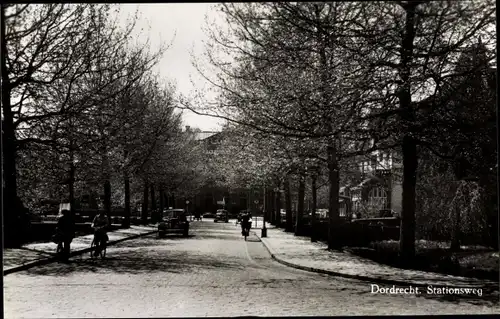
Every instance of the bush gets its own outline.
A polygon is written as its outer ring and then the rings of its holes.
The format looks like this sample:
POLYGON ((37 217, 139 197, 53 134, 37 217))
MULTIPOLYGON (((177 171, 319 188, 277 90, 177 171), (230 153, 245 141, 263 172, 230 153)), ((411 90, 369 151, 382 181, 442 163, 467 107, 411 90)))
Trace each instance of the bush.
POLYGON ((460 237, 462 244, 478 244, 498 248, 498 208, 496 192, 496 180, 483 178, 480 183, 476 181, 457 181, 450 166, 423 151, 423 155, 419 163, 418 182, 416 192, 416 234, 418 239, 424 239, 434 241, 450 241, 452 237, 455 207, 460 210, 460 237))

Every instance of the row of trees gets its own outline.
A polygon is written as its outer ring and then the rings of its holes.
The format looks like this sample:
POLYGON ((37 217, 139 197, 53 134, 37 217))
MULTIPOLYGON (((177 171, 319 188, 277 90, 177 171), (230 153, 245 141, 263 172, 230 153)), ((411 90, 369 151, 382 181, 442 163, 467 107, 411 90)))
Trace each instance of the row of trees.
MULTIPOLYGON (((233 161, 233 173, 242 181, 283 187, 287 195, 292 175, 297 179, 301 198, 305 176, 311 176, 311 183, 316 183, 317 176, 326 176, 329 186, 329 248, 340 248, 343 242, 335 237, 339 221, 339 184, 352 178, 358 156, 368 155, 375 150, 390 150, 401 154, 403 186, 400 247, 402 257, 410 261, 415 252, 416 211, 418 165, 422 154, 427 154, 447 167, 457 167, 455 180, 472 179, 481 184, 482 190, 495 184, 481 182, 496 174, 494 89, 489 72, 495 56, 492 46, 496 40, 494 33, 495 5, 494 1, 399 1, 383 2, 274 3, 224 4, 219 5, 229 26, 226 30, 208 27, 212 42, 207 46, 208 63, 194 62, 199 70, 219 93, 220 101, 200 103, 201 95, 185 100, 184 106, 199 113, 226 119, 240 132, 226 163, 233 161), (240 151, 242 159, 234 159, 236 150, 240 151), (227 64, 228 58, 234 59, 237 63, 227 64)), ((299 205, 298 221, 304 205, 299 205)), ((460 219, 457 213, 454 219, 458 225, 460 219)))
POLYGON ((50 199, 70 202, 73 209, 76 198, 83 194, 104 194, 104 208, 109 214, 113 206, 125 207, 125 226, 130 224, 131 203, 143 200, 142 219, 147 221, 149 194, 152 198, 153 208, 158 199, 163 204, 164 194, 189 186, 187 182, 194 174, 192 138, 182 132, 181 114, 175 111, 175 87, 159 78, 153 71, 168 46, 162 45, 157 51, 150 51, 148 43, 136 44, 133 40, 137 15, 130 18, 125 26, 120 22, 116 6, 95 4, 1 4, 2 70, 2 122, 4 214, 5 245, 18 245, 23 234, 23 211, 34 209, 42 200, 50 199))

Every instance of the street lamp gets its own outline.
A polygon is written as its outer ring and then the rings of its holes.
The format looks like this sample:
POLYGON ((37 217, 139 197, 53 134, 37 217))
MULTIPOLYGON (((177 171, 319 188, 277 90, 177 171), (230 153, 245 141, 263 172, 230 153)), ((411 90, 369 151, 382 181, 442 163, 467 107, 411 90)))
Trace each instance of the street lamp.
POLYGON ((255 199, 257 200, 254 200, 255 208, 255 227, 257 227, 258 223, 258 219, 256 215, 257 215, 257 205, 259 204, 259 200, 255 199))
POLYGON ((316 236, 315 229, 317 221, 316 220, 317 200, 316 185, 317 179, 319 172, 319 166, 316 159, 311 159, 306 167, 306 168, 310 175, 312 180, 311 191, 312 189, 312 196, 311 219, 311 242, 316 242, 316 236))
POLYGON ((186 200, 186 212, 190 217, 190 221, 192 221, 192 217, 193 216, 189 215, 189 202, 190 204, 189 200, 186 200))

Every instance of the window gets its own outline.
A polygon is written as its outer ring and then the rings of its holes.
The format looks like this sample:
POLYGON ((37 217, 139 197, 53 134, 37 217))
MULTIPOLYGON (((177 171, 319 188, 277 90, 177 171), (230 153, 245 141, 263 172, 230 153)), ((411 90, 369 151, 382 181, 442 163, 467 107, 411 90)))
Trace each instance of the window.
POLYGON ((384 187, 375 187, 369 192, 368 205, 374 210, 388 209, 387 192, 382 188, 384 187))
POLYGON ((346 216, 346 206, 345 202, 341 202, 339 206, 339 216, 344 217, 346 216))

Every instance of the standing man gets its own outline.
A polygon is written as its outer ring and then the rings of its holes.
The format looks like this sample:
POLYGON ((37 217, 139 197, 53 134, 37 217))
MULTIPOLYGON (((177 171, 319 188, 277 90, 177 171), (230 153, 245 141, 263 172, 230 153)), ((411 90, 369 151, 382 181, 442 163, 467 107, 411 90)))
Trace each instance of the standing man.
POLYGON ((101 210, 94 218, 92 223, 92 227, 94 230, 94 240, 96 244, 96 248, 93 256, 97 256, 100 254, 102 246, 105 245, 108 240, 107 232, 107 228, 109 225, 109 219, 107 215, 106 217, 105 211, 101 210))
POLYGON ((70 249, 70 245, 72 240, 75 236, 75 223, 70 211, 66 209, 63 209, 57 223, 57 230, 61 237, 63 245, 63 254, 62 256, 64 261, 67 261, 69 259, 70 249))

